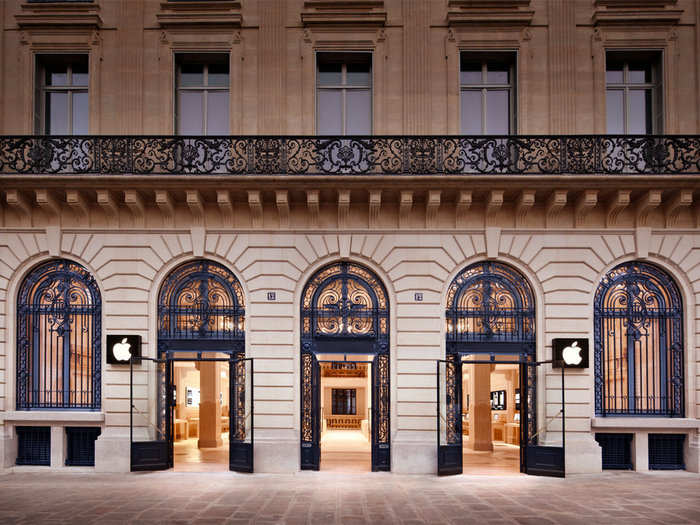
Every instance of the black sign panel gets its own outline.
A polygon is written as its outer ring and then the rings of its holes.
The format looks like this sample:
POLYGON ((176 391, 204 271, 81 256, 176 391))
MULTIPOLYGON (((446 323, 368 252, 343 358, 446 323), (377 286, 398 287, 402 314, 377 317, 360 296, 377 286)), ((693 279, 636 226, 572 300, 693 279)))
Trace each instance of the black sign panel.
POLYGON ((589 342, 587 338, 556 338, 552 340, 553 360, 553 368, 585 368, 589 368, 589 342))
POLYGON ((140 364, 141 360, 141 335, 107 335, 107 364, 123 364, 128 365, 133 355, 135 364, 140 364))

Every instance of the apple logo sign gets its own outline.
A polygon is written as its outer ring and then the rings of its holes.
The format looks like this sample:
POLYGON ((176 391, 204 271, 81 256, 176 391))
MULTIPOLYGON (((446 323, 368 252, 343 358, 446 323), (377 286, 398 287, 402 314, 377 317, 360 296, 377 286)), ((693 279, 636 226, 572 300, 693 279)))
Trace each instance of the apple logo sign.
POLYGON ((582 357, 580 354, 581 349, 578 345, 578 341, 574 341, 571 345, 564 348, 562 352, 562 356, 564 361, 567 365, 579 365, 582 361, 582 357))
POLYGON ((121 342, 114 344, 113 349, 113 354, 115 358, 119 361, 127 361, 131 358, 131 354, 130 349, 131 345, 127 341, 126 336, 121 342))
POLYGON ((106 355, 108 364, 119 365, 129 365, 132 361, 135 366, 141 363, 141 349, 142 343, 140 335, 117 334, 108 334, 106 347, 107 349, 106 355))
POLYGON ((552 340, 553 360, 552 368, 588 368, 589 364, 589 341, 585 338, 556 338, 552 340))

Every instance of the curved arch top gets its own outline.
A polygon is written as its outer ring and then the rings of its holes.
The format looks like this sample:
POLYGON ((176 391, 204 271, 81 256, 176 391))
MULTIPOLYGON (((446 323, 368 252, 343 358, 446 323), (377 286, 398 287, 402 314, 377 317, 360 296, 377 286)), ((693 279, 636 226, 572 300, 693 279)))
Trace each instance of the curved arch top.
POLYGON ((453 280, 448 289, 446 299, 446 335, 448 342, 494 342, 535 343, 535 303, 532 287, 524 276, 511 266, 499 262, 481 261, 470 265, 459 273, 453 280))
POLYGON ((301 302, 301 327, 302 339, 319 337, 338 338, 362 338, 382 340, 388 340, 389 332, 389 304, 387 291, 380 279, 370 270, 358 264, 350 262, 334 262, 319 269, 309 280, 302 293, 301 302))
POLYGON ((683 306, 680 290, 671 276, 656 265, 639 261, 631 261, 617 265, 604 276, 596 291, 594 299, 594 343, 596 415, 642 415, 682 417, 684 410, 683 306))
POLYGON ((158 296, 158 335, 160 339, 194 339, 243 340, 245 335, 245 300, 242 287, 236 276, 229 269, 218 263, 205 258, 181 264, 171 271, 161 286, 158 296))
POLYGON ((79 263, 65 259, 54 259, 33 268, 21 283, 17 300, 17 409, 46 408, 60 409, 67 408, 99 409, 101 397, 101 338, 102 330, 101 307, 101 295, 93 275, 79 263))

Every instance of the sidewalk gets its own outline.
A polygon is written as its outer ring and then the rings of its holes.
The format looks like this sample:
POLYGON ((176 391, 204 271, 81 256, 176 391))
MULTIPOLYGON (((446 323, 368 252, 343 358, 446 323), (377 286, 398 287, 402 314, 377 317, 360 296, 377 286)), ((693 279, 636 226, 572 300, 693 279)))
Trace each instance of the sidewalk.
POLYGON ((15 473, 0 476, 0 523, 86 523, 170 523, 270 523, 291 524, 314 523, 373 524, 454 523, 585 524, 630 523, 636 525, 656 523, 700 523, 700 475, 683 472, 657 472, 641 474, 630 472, 607 472, 601 475, 579 475, 561 479, 526 476, 411 476, 386 473, 349 473, 303 472, 293 475, 218 473, 188 473, 170 472, 125 474, 47 473, 15 473))

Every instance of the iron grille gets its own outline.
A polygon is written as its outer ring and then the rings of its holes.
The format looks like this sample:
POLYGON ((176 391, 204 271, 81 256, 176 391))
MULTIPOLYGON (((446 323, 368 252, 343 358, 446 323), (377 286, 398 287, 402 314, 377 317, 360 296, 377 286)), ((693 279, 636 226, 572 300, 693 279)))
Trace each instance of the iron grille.
POLYGON ((595 438, 602 450, 602 469, 630 470, 633 468, 631 457, 631 443, 634 435, 630 433, 596 433, 595 438))
POLYGON ((16 463, 18 465, 31 465, 50 466, 50 451, 51 453, 50 438, 51 431, 49 426, 36 427, 32 426, 18 426, 16 429, 18 440, 18 449, 16 463))
POLYGON ((102 430, 98 427, 66 427, 67 449, 65 464, 68 466, 94 466, 95 462, 95 442, 102 430))
POLYGON ((481 262, 471 265, 457 275, 448 289, 446 309, 446 336, 448 342, 505 342, 534 343, 535 329, 534 299, 530 285, 519 273, 507 265, 493 262, 481 262))
POLYGON ((685 434, 649 434, 648 438, 649 464, 649 468, 653 470, 685 470, 684 457, 684 453, 685 434))
POLYGON ((507 136, 162 136, 0 136, 0 174, 114 174, 268 175, 442 175, 517 174, 521 175, 588 174, 611 175, 638 174, 700 174, 700 135, 621 135, 507 136))
POLYGON ((245 315, 243 290, 236 276, 223 266, 215 262, 206 260, 198 260, 183 264, 172 271, 160 289, 158 307, 158 334, 160 339, 180 340, 185 339, 195 339, 234 340, 243 341, 245 333, 244 320, 245 315))
POLYGON ((23 281, 18 297, 17 310, 17 409, 24 410, 36 408, 49 409, 80 408, 85 409, 99 409, 101 396, 101 296, 93 276, 82 266, 69 260, 59 259, 50 261, 34 269, 23 281))
POLYGON ((596 415, 642 415, 682 417, 684 400, 684 377, 682 325, 682 303, 679 289, 673 280, 664 271, 648 263, 632 262, 618 265, 604 277, 596 293, 594 304, 594 343, 596 402, 596 415))

